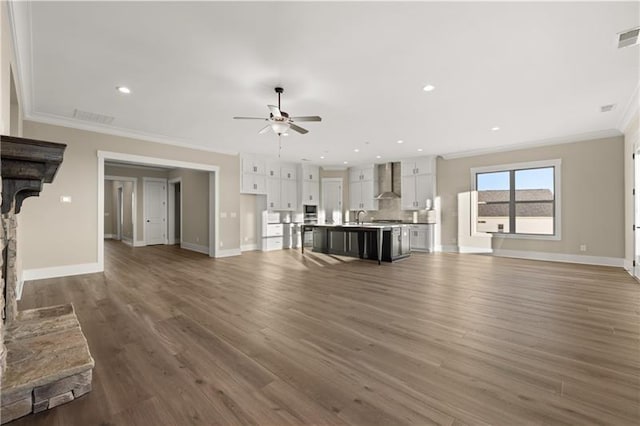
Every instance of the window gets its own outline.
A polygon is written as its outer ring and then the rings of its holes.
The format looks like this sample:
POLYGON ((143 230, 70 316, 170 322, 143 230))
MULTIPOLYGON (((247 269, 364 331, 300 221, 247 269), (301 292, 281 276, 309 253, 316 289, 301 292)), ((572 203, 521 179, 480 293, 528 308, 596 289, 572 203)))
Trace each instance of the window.
POLYGON ((477 203, 475 231, 509 237, 559 239, 559 198, 560 160, 516 164, 472 169, 473 186, 477 193, 477 203))

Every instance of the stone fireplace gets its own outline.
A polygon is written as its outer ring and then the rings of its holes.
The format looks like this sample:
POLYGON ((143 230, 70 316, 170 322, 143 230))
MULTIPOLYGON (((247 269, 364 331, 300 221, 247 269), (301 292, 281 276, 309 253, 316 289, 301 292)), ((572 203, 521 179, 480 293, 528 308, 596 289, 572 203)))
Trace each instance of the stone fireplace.
POLYGON ((20 211, 25 198, 39 195, 45 183, 52 182, 62 162, 66 145, 7 136, 0 136, 1 183, 2 197, 0 227, 0 273, 0 307, 2 314, 0 325, 0 420, 2 424, 31 413, 43 411, 73 400, 90 391, 94 363, 72 304, 19 311, 17 307, 17 293, 18 281, 16 263, 19 248, 16 239, 17 223, 16 216, 20 211))

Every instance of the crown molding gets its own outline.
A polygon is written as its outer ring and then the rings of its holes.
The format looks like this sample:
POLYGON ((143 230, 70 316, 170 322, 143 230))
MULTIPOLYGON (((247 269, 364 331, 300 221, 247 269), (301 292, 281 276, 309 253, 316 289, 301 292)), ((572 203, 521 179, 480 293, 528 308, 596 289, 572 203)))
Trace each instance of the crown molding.
POLYGON ((617 127, 620 131, 624 133, 634 116, 638 113, 640 106, 640 83, 635 89, 629 101, 619 122, 617 127))
POLYGON ((240 153, 236 151, 211 148, 183 140, 166 136, 126 129, 122 128, 91 123, 82 122, 66 117, 51 114, 41 113, 30 113, 25 115, 25 120, 41 123, 77 129, 87 131, 123 137, 185 148, 202 151, 228 155, 236 156, 240 153))
POLYGON ((468 157, 483 155, 502 152, 521 150, 545 146, 565 144, 591 140, 621 136, 623 133, 616 129, 609 129, 605 130, 580 134, 540 140, 515 144, 504 145, 495 147, 464 151, 444 154, 438 156, 446 160, 468 157))

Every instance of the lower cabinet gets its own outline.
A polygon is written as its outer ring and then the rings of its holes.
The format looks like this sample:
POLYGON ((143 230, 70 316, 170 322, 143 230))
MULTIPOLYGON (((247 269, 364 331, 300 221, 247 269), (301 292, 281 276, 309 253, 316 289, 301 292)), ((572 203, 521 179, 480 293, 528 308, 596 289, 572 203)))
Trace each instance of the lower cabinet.
POLYGON ((419 224, 415 225, 411 225, 410 230, 410 243, 411 251, 418 251, 433 252, 434 247, 433 238, 433 231, 434 225, 430 224, 419 224))

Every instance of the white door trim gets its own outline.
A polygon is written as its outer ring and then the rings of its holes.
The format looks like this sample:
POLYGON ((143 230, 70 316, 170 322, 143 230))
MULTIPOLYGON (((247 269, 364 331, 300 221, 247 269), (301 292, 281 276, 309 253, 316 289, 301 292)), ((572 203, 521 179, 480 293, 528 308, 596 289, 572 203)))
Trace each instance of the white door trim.
POLYGON ((183 185, 181 176, 176 178, 172 178, 168 180, 169 197, 168 198, 168 240, 171 245, 179 243, 182 244, 183 220, 183 185), (175 184, 180 182, 180 200, 178 200, 180 207, 180 241, 176 241, 175 236, 175 184))
MULTIPOLYGON (((217 248, 219 245, 219 198, 221 181, 220 177, 220 167, 215 165, 189 162, 160 158, 98 150, 97 154, 98 168, 97 191, 98 213, 97 211, 98 228, 97 233, 98 237, 97 242, 97 247, 98 271, 104 271, 104 164, 105 160, 114 160, 139 164, 166 166, 172 167, 206 171, 210 172, 210 194, 209 198, 210 210, 209 216, 210 226, 210 240, 214 243, 209 245, 209 257, 219 257, 217 248), (211 193, 213 187, 213 197, 211 193)), ((136 225, 134 220, 134 231, 136 225)))
MULTIPOLYGON (((99 182, 106 180, 119 181, 132 182, 132 191, 133 195, 132 206, 132 244, 135 244, 137 236, 137 183, 138 179, 135 177, 127 177, 107 175, 108 176, 103 176, 103 179, 99 179, 99 182)), ((99 203, 99 214, 102 219, 104 219, 104 184, 99 185, 103 190, 102 194, 99 193, 99 203)), ((99 238, 99 245, 104 243, 104 223, 101 223, 103 233, 102 238, 99 238)), ((97 262, 100 263, 100 257, 97 262)), ((124 236, 122 241, 125 241, 124 236)))
MULTIPOLYGON (((164 184, 165 200, 167 200, 167 196, 168 186, 166 178, 144 177, 142 179, 143 187, 143 191, 146 191, 146 182, 158 182, 164 184)), ((143 240, 145 245, 149 244, 148 242, 145 224, 145 221, 147 217, 147 207, 146 198, 143 194, 142 200, 143 208, 143 240)), ((167 211, 168 207, 166 202, 165 202, 164 211, 165 224, 164 225, 164 245, 168 244, 168 216, 167 211)))

